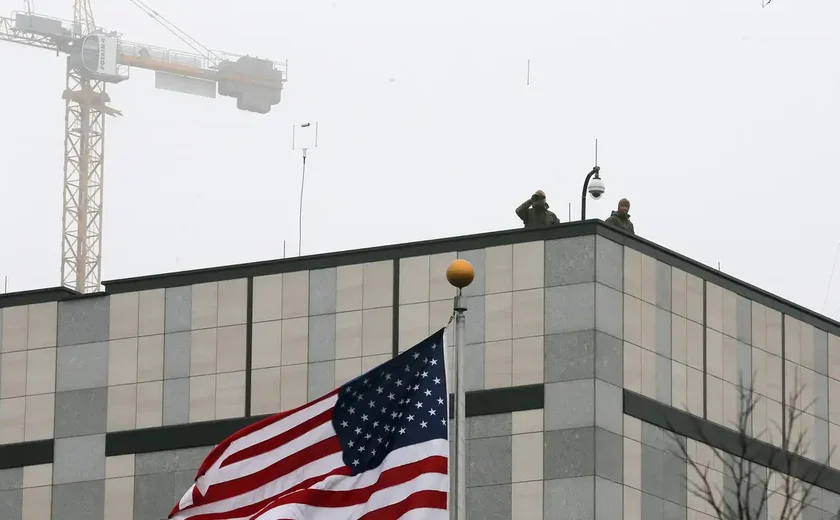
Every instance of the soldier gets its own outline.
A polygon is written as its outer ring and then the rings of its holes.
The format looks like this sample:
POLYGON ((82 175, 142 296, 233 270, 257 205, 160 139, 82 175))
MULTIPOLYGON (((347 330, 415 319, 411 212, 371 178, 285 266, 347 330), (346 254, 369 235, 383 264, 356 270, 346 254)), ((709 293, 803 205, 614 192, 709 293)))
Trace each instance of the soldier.
POLYGON ((517 215, 523 221, 525 229, 532 229, 549 227, 560 224, 559 220, 554 213, 548 210, 549 207, 547 203, 545 194, 542 190, 538 190, 532 195, 530 199, 521 204, 515 211, 517 215))
POLYGON ((610 216, 606 221, 606 223, 622 230, 630 234, 635 234, 634 230, 634 226, 630 219, 629 211, 630 207, 629 199, 623 198, 618 202, 618 211, 613 211, 610 216))

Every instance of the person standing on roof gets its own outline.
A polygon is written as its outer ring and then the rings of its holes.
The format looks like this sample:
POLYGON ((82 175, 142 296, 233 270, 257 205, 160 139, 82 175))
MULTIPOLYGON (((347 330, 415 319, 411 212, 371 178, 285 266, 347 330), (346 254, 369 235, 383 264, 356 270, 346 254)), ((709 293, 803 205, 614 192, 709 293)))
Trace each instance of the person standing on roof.
POLYGON ((523 221, 525 229, 530 229, 543 228, 558 225, 560 224, 559 220, 554 213, 548 210, 549 207, 546 201, 546 195, 542 190, 538 190, 526 201, 516 208, 515 212, 519 218, 523 221))
POLYGON ((624 231, 630 234, 635 234, 634 230, 634 226, 630 219, 629 211, 630 207, 629 199, 623 198, 618 202, 618 211, 612 211, 611 216, 606 221, 606 223, 624 231))

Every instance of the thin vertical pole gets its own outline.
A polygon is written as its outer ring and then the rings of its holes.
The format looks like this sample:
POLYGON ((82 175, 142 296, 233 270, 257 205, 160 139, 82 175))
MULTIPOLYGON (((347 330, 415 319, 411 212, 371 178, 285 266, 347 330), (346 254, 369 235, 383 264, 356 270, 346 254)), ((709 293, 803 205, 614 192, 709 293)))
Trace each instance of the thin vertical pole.
POLYGON ((455 344, 453 355, 454 369, 452 378, 454 398, 454 419, 451 430, 454 442, 450 442, 450 501, 449 506, 450 520, 465 520, 465 396, 461 384, 464 374, 462 359, 466 334, 465 325, 466 300, 461 293, 461 289, 457 289, 458 293, 454 300, 455 324, 454 334, 455 344))
POLYGON ((300 192, 299 213, 299 242, 298 255, 302 257, 302 217, 303 209, 304 193, 306 164, 307 150, 306 148, 302 148, 302 167, 301 188, 300 192))
POLYGON ((598 166, 598 140, 596 137, 595 142, 595 166, 598 166))

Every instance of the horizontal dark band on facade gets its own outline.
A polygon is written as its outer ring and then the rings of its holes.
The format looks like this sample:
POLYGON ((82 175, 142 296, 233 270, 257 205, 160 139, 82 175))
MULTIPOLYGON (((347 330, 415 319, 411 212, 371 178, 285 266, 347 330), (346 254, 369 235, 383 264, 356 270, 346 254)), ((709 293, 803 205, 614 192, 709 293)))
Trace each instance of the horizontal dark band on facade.
POLYGON ((61 287, 55 288, 49 288, 0 294, 0 308, 11 307, 50 302, 55 302, 73 298, 78 298, 83 295, 67 288, 61 287))
POLYGON ((19 443, 0 445, 0 470, 28 466, 51 463, 53 462, 54 454, 54 439, 31 441, 19 443))
POLYGON ((210 446, 217 444, 237 431, 258 421, 266 416, 247 417, 183 424, 107 433, 105 452, 106 456, 113 456, 145 453, 210 446))
POLYGON ((544 384, 534 384, 522 386, 481 390, 466 393, 465 412, 466 417, 473 417, 539 409, 544 408, 544 384))
MULTIPOLYGON (((265 415, 251 417, 221 420, 108 433, 106 437, 106 456, 114 456, 210 446, 217 444, 235 432, 265 417, 265 415)), ((544 384, 476 391, 466 393, 465 415, 469 417, 522 411, 542 408, 544 400, 544 384)))
POLYGON ((691 439, 708 444, 712 447, 782 473, 788 474, 824 489, 840 494, 840 471, 805 458, 797 454, 788 452, 765 442, 751 438, 747 439, 746 448, 742 446, 742 440, 737 432, 701 418, 625 389, 623 393, 624 413, 643 421, 691 439))

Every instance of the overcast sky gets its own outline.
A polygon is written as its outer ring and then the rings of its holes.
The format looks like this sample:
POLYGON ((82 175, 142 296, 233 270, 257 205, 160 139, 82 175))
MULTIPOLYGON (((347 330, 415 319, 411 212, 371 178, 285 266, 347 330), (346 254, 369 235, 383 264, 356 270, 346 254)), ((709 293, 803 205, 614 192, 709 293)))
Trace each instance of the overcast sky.
MULTIPOLYGON (((606 196, 588 204, 590 217, 606 218, 620 197, 629 197, 637 234, 804 305, 821 311, 838 241, 836 199, 840 185, 840 69, 838 65, 840 3, 835 0, 775 0, 762 10, 761 0, 711 0, 461 1, 318 0, 210 2, 197 0, 148 0, 149 4, 209 48, 291 62, 284 100, 268 116, 238 111, 232 98, 205 99, 154 89, 154 73, 134 69, 130 80, 109 88, 112 104, 126 115, 107 122, 103 279, 110 279, 281 257, 285 239, 289 255, 297 253, 301 151, 291 150, 291 126, 304 121, 320 121, 319 147, 309 154, 302 252, 309 254, 519 227, 513 209, 536 189, 543 189, 561 220, 578 219, 582 179, 593 164, 593 141, 598 137, 606 196), (530 85, 526 85, 527 59, 531 60, 530 85)), ((0 194, 0 271, 13 291, 59 285, 64 107, 64 60, 46 51, 0 41, 2 111, 0 115, 0 194)), ((183 44, 126 0, 93 0, 97 23, 131 41, 186 50, 183 44)), ((71 0, 34 0, 35 12, 71 19, 71 0)), ((840 317, 840 272, 824 311, 840 317)), ((0 0, 0 17, 24 7, 21 0, 0 0)))

